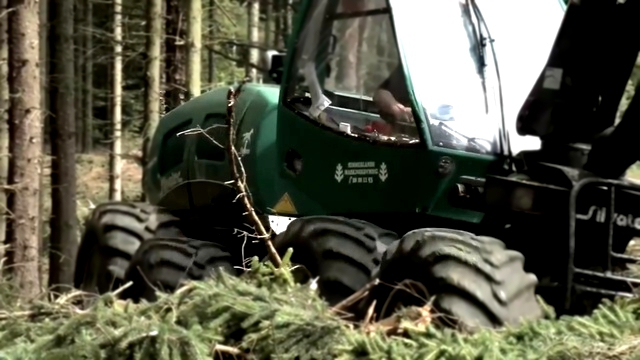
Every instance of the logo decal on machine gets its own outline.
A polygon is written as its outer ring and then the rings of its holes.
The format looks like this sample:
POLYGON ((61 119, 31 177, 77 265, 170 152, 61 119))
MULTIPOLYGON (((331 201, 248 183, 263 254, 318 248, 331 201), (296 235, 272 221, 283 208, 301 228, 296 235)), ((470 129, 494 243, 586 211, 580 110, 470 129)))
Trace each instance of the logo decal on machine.
MULTIPOLYGON (((594 205, 590 207, 587 214, 577 214, 577 218, 580 220, 586 220, 584 221, 594 220, 598 223, 605 223, 607 219, 607 207, 599 207, 594 205)), ((637 217, 632 214, 628 214, 626 215, 622 214, 614 213, 615 220, 615 224, 620 227, 627 227, 635 229, 640 231, 640 217, 637 217)))
POLYGON ((339 184, 346 178, 346 184, 373 184, 376 177, 379 178, 380 182, 385 182, 389 175, 386 163, 382 162, 378 167, 374 161, 370 161, 366 162, 348 162, 345 169, 341 163, 338 163, 335 168, 334 177, 339 184))
POLYGON ((250 131, 243 133, 241 137, 242 139, 242 147, 239 152, 238 151, 240 157, 250 154, 250 144, 254 130, 252 128, 250 131))

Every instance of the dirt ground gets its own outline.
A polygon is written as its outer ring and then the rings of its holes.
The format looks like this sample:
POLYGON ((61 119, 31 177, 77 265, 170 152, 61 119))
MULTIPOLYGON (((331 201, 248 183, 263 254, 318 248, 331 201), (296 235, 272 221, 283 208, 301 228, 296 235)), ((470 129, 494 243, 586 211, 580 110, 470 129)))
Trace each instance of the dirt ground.
MULTIPOLYGON (((107 153, 101 154, 93 154, 79 155, 77 163, 77 187, 78 201, 90 201, 95 204, 107 200, 108 196, 109 166, 107 153)), ((134 161, 130 159, 123 159, 122 170, 123 199, 128 199, 132 200, 138 198, 141 192, 142 168, 134 161)))

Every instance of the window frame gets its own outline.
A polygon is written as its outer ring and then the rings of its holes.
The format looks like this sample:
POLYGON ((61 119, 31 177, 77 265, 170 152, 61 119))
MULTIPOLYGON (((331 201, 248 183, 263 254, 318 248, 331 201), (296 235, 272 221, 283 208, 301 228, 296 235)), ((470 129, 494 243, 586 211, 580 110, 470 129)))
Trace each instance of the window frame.
POLYGON ((188 130, 193 122, 193 118, 188 118, 178 122, 171 127, 162 137, 160 143, 160 147, 158 150, 158 159, 164 159, 157 163, 158 174, 162 176, 166 175, 173 171, 184 163, 185 150, 188 148, 188 139, 184 136, 177 136, 181 131, 188 130), (182 148, 181 152, 172 151, 172 149, 176 147, 182 148), (172 136, 180 140, 171 141, 172 136), (180 160, 176 162, 172 160, 178 159, 180 156, 180 160), (173 161, 169 163, 168 158, 173 161))
MULTIPOLYGON (((298 64, 303 50, 298 39, 289 46, 294 49, 286 67, 286 72, 283 77, 283 85, 281 89, 280 103, 283 107, 292 112, 299 118, 323 129, 350 139, 374 144, 378 146, 386 146, 406 148, 424 147, 428 144, 420 118, 415 108, 415 100, 412 91, 408 88, 412 102, 412 111, 414 115, 413 123, 416 127, 417 133, 416 141, 412 143, 407 142, 387 141, 339 131, 334 128, 312 118, 297 108, 295 100, 295 90, 299 81, 291 81, 296 79, 299 68, 298 64)), ((329 0, 322 24, 323 29, 332 27, 334 21, 362 17, 382 15, 387 15, 391 26, 391 33, 395 41, 396 50, 398 54, 398 66, 402 66, 405 79, 405 86, 410 86, 406 73, 406 67, 400 43, 397 38, 391 6, 389 1, 385 1, 386 7, 349 13, 339 13, 339 0, 329 0), (331 3, 336 4, 332 15, 326 15, 331 11, 331 3)), ((331 100, 332 106, 342 100, 352 100, 371 102, 372 109, 377 109, 372 97, 366 96, 351 96, 328 90, 323 88, 323 94, 331 100)), ((305 8, 305 16, 300 19, 295 30, 298 35, 302 34, 309 17, 317 8, 314 2, 305 8)), ((367 111, 341 107, 336 107, 343 110, 359 112, 379 117, 378 111, 367 111)))

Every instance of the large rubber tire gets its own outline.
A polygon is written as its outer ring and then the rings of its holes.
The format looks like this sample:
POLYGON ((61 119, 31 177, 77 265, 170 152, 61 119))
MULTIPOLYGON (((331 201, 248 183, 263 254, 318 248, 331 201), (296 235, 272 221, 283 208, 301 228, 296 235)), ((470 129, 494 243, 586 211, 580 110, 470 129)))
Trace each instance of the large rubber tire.
POLYGON ((149 204, 143 203, 109 202, 97 206, 86 221, 84 230, 76 259, 74 278, 74 286, 83 291, 92 293, 103 294, 117 288, 123 284, 125 272, 132 257, 141 243, 155 236, 179 236, 181 233, 178 227, 179 219, 149 204))
POLYGON ((390 316, 399 306, 423 306, 428 299, 433 299, 432 306, 446 325, 458 326, 471 331, 480 327, 497 328, 507 325, 516 325, 524 319, 536 319, 544 316, 535 294, 535 288, 538 282, 536 275, 524 272, 524 257, 521 253, 506 249, 504 243, 494 238, 475 235, 464 231, 431 228, 415 230, 408 233, 399 241, 391 245, 384 254, 378 276, 381 283, 372 294, 376 301, 376 314, 381 318, 390 316), (420 294, 422 298, 390 286, 397 285, 405 280, 410 280, 421 285, 426 294, 420 294))
POLYGON ((232 255, 217 243, 201 241, 182 237, 172 238, 155 238, 145 241, 134 255, 126 272, 125 281, 134 283, 123 292, 123 297, 137 301, 143 299, 150 302, 158 300, 156 290, 168 293, 174 292, 188 280, 203 280, 214 275, 222 269, 229 274, 237 275, 237 270, 233 267, 232 255))
POLYGON ((304 266, 312 278, 318 277, 317 283, 319 294, 331 305, 335 305, 363 287, 370 281, 373 271, 380 263, 381 257, 387 246, 399 238, 397 234, 383 229, 365 221, 329 216, 312 216, 297 219, 291 222, 285 231, 278 235, 274 241, 274 246, 282 257, 289 248, 293 249, 292 263, 304 266))

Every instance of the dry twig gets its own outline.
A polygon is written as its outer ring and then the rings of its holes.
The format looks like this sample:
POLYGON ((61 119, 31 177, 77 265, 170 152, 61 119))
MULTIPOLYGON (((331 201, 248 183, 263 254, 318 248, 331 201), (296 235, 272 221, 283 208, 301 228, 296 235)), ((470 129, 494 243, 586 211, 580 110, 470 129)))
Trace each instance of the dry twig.
POLYGON ((374 323, 367 323, 363 324, 363 329, 365 333, 371 333, 381 331, 390 336, 399 336, 409 329, 413 329, 423 331, 432 324, 432 309, 430 305, 426 305, 422 307, 413 307, 409 308, 402 314, 398 314, 398 313, 374 323))
POLYGON ((363 321, 363 326, 368 326, 366 325, 370 324, 374 317, 374 313, 375 307, 377 303, 377 300, 373 300, 368 309, 366 313, 366 315, 363 321))
POLYGON ((219 355, 225 354, 235 356, 233 357, 246 358, 248 357, 246 353, 239 349, 232 347, 224 345, 216 344, 213 350, 213 352, 219 355))
POLYGON ((331 308, 331 311, 335 313, 338 312, 344 312, 346 308, 352 305, 364 297, 369 293, 371 289, 378 285, 379 281, 378 279, 374 279, 374 280, 370 282, 362 288, 354 293, 331 308))
POLYGON ((227 150, 231 160, 231 168, 234 179, 234 184, 238 192, 238 196, 241 200, 249 217, 256 227, 256 231, 259 238, 263 239, 270 257, 276 267, 281 267, 282 261, 271 240, 270 232, 267 231, 261 221, 258 217, 252 205, 248 195, 248 191, 246 183, 246 174, 239 155, 235 147, 235 140, 236 136, 234 127, 235 123, 235 106, 237 98, 246 82, 246 79, 237 89, 229 88, 227 95, 227 115, 228 143, 227 150))
POLYGON ((37 318, 54 316, 64 314, 68 314, 77 315, 84 314, 88 311, 82 310, 72 306, 67 306, 65 307, 56 307, 49 309, 32 310, 18 311, 4 311, 0 312, 0 321, 4 321, 10 319, 20 318, 24 318, 32 320, 37 318))

